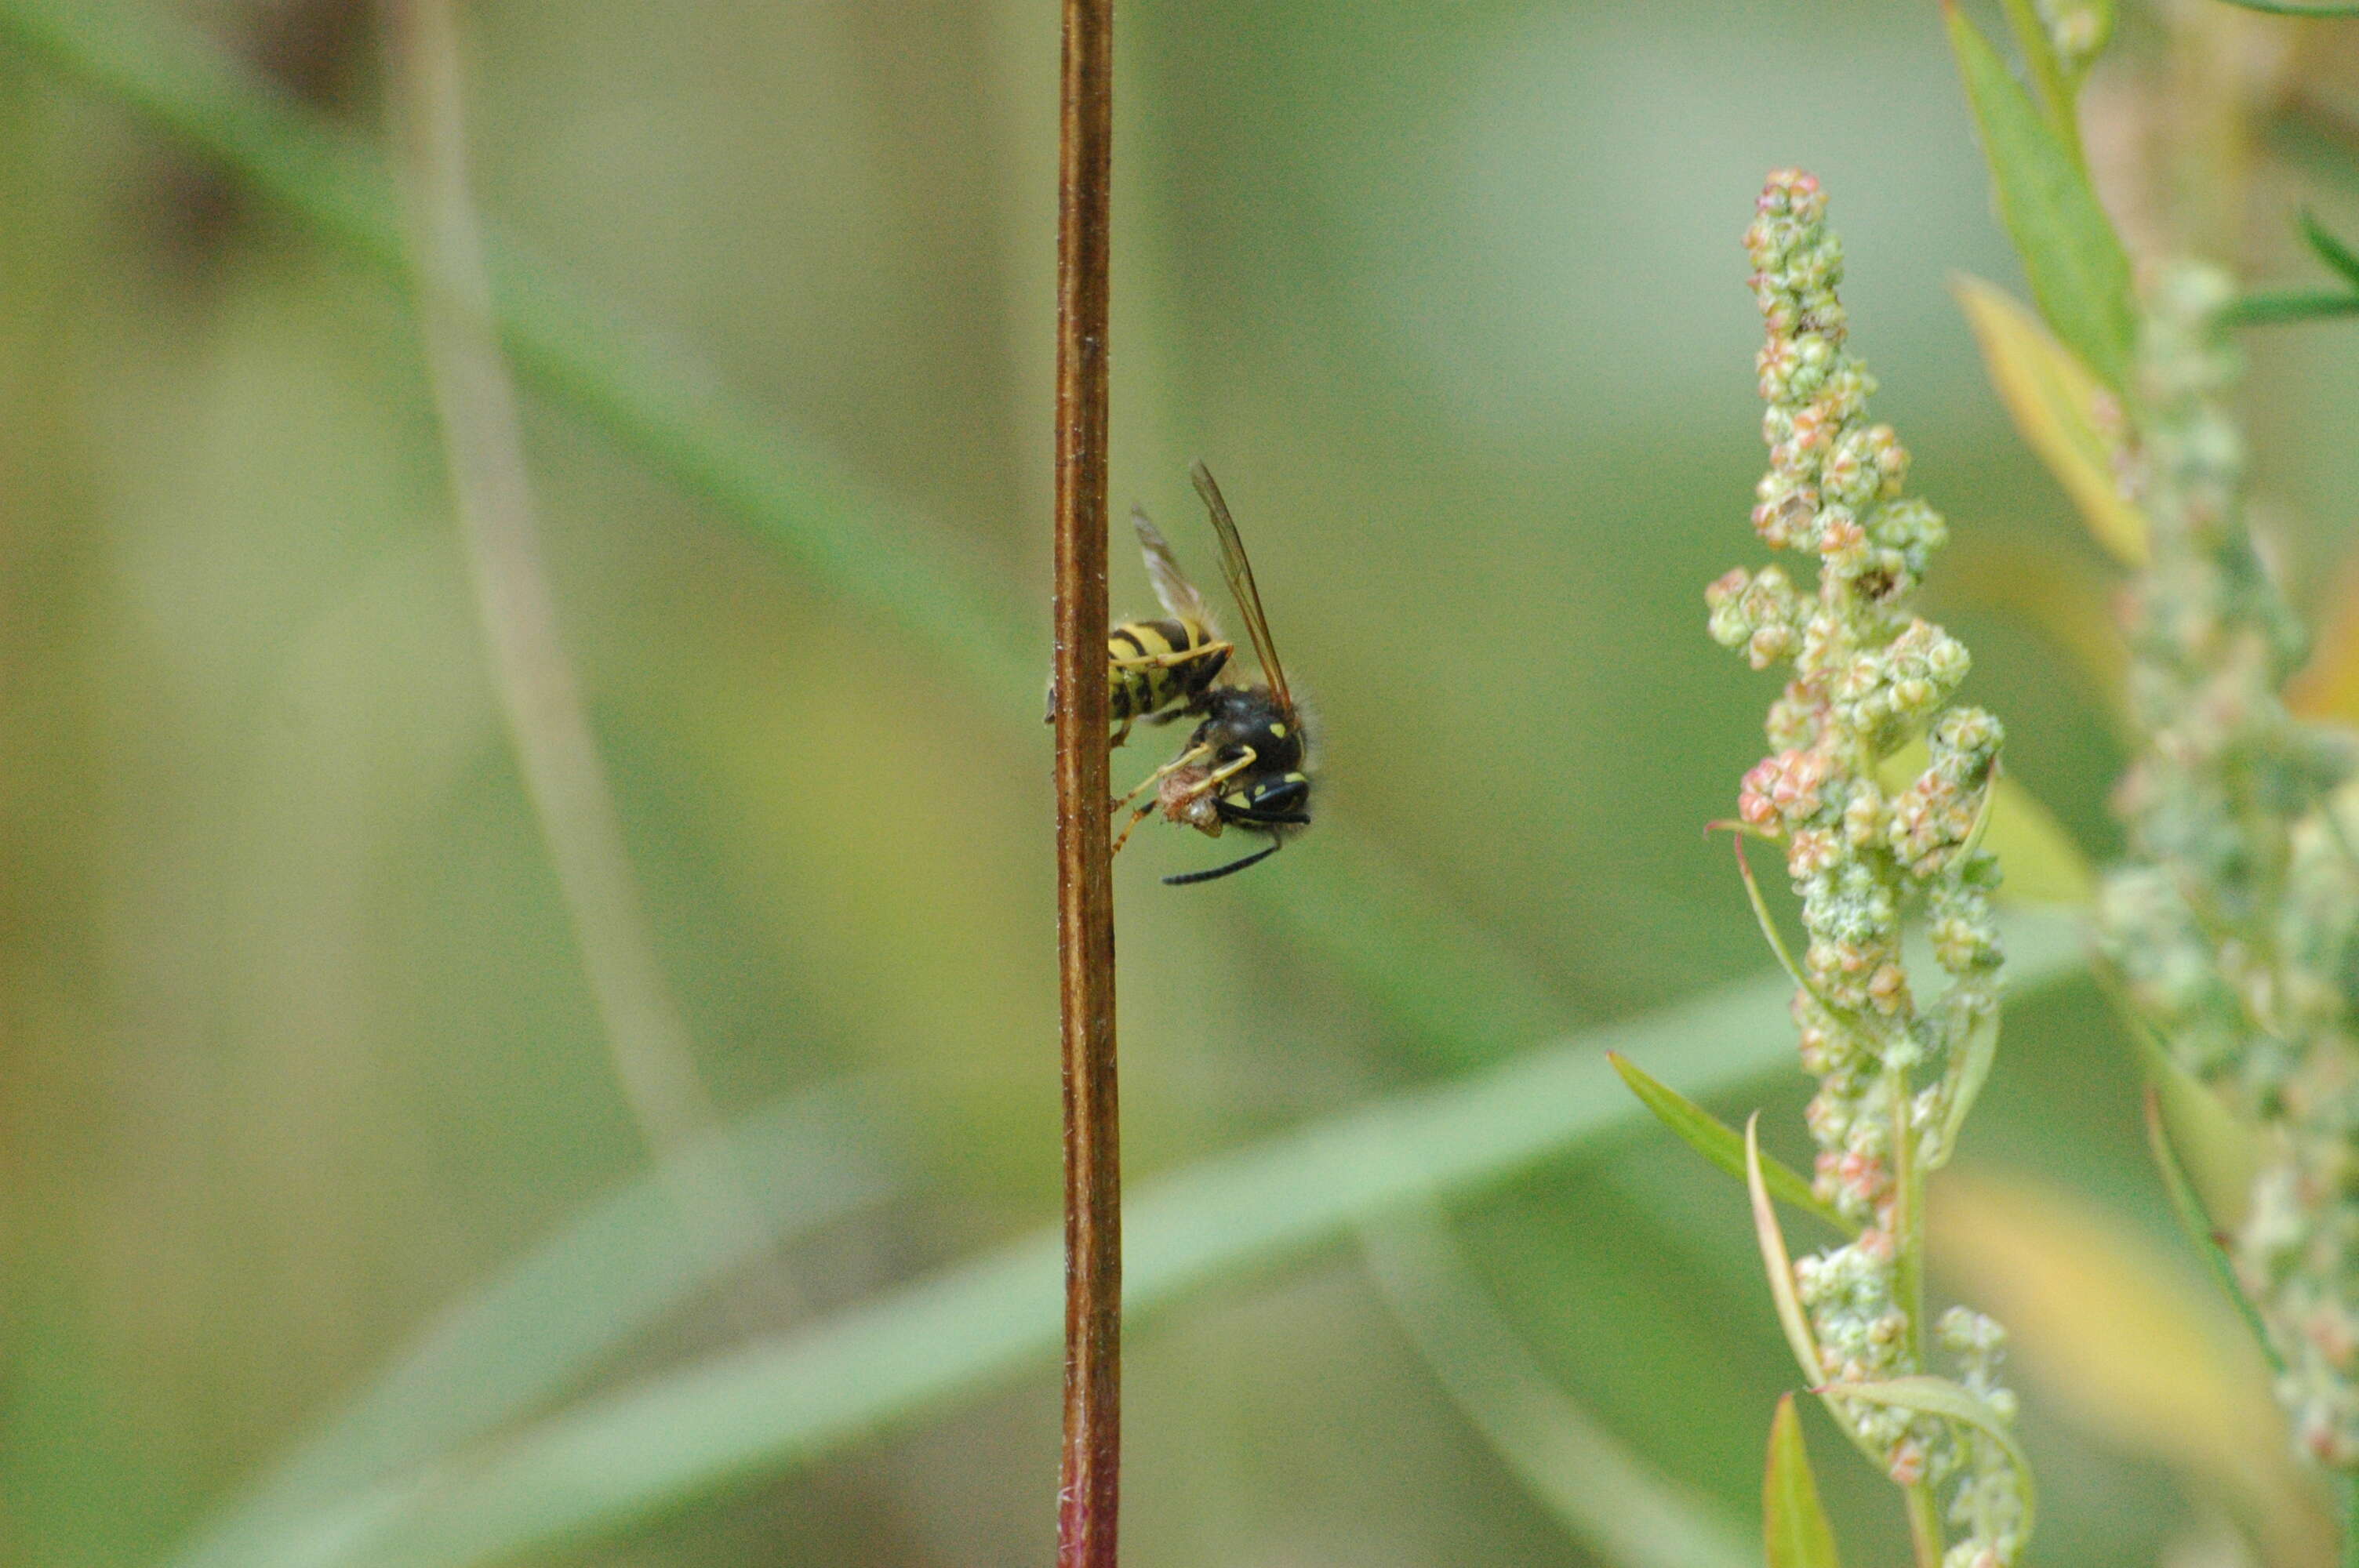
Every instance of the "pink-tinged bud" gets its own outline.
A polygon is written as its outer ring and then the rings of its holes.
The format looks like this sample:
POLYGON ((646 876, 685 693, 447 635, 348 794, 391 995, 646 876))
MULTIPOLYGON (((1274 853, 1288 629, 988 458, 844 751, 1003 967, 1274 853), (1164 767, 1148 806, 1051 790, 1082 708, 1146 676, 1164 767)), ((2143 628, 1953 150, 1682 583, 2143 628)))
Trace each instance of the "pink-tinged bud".
POLYGON ((1887 1474, 1895 1483, 1903 1487, 1913 1487, 1924 1480, 1928 1462, 1922 1445, 1913 1439, 1906 1439, 1895 1445, 1887 1458, 1887 1474))

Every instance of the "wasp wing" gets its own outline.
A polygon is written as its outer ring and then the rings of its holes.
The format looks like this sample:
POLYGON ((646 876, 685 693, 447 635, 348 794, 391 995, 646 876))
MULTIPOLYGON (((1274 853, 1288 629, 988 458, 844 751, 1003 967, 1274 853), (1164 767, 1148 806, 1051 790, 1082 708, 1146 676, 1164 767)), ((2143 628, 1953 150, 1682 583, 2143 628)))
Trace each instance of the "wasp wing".
POLYGON ((1243 543, 1224 499, 1206 465, 1200 460, 1191 463, 1191 479, 1208 511, 1220 542, 1223 570, 1272 693, 1278 704, 1291 715, 1293 705, 1243 543))
POLYGON ((1192 621, 1211 631, 1213 624, 1207 601, 1184 574, 1169 545, 1141 507, 1134 505, 1132 522, 1140 542, 1146 568, 1157 598, 1169 615, 1192 621))

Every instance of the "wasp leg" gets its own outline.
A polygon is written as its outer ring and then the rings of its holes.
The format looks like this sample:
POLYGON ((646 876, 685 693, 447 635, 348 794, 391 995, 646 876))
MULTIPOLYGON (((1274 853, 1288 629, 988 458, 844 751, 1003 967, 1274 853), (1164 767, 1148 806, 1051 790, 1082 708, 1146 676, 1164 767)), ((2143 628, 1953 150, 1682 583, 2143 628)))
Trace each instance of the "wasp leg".
POLYGON ((1214 771, 1188 788, 1178 799, 1184 801, 1214 790, 1230 779, 1251 766, 1256 759, 1256 753, 1253 748, 1245 747, 1238 759, 1214 771))
MULTIPOLYGON (((1201 761, 1212 751, 1208 745, 1191 748, 1171 762, 1157 769, 1125 796, 1112 803, 1109 812, 1118 812, 1170 773, 1201 761)), ((1113 842, 1109 854, 1118 853, 1136 826, 1161 804, 1158 798, 1150 798, 1145 805, 1136 807, 1130 820, 1113 842)))

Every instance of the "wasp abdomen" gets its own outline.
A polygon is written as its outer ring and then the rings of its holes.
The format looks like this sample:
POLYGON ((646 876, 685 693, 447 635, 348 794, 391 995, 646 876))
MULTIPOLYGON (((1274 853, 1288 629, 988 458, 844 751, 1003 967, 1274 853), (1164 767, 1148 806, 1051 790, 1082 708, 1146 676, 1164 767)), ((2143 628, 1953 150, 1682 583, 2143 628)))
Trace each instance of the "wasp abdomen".
POLYGON ((1213 637, 1205 625, 1192 620, 1176 618, 1126 622, 1114 628, 1107 640, 1110 663, 1110 717, 1118 723, 1187 704, 1206 689, 1225 665, 1230 648, 1213 637))

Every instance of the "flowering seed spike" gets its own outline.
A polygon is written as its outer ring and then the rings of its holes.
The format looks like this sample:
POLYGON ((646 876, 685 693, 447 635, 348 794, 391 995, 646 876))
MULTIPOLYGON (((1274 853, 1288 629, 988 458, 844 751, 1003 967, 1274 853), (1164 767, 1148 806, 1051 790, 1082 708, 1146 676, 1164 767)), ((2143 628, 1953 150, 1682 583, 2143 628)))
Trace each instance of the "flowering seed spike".
POLYGON ((2128 604, 2133 699, 2144 742, 2114 803, 2130 832, 2132 861, 2106 880, 2098 909, 2101 942, 2130 1008, 2187 1069, 2225 1093, 2261 1130, 2262 1162, 2233 1251, 2236 1273, 2280 1367, 2277 1387, 2300 1448, 2324 1467, 2359 1476, 2359 1082, 2358 879, 2347 844, 2359 819, 2337 787, 2359 770, 2349 735, 2296 720, 2278 695, 2305 652, 2301 628, 2261 560, 2243 516, 2245 445, 2223 404, 2239 368, 2220 319, 2234 292, 2227 277, 2208 266, 2180 265, 2160 272, 2148 294, 2135 383, 2136 489, 2153 524, 2153 560, 2128 604))
MULTIPOLYGON (((1924 1375, 1929 1325, 1919 1322, 1924 1172, 1946 1154, 1960 1074, 1985 1070, 2002 957, 1989 903, 1997 864, 1977 843, 2004 735, 1997 719, 1977 708, 1949 706, 1972 663, 1962 643, 1912 611, 1914 595, 1947 530, 1932 508, 1905 493, 1909 459, 1891 429, 1867 417, 1875 381, 1846 347, 1842 245, 1826 225, 1826 195, 1813 177, 1791 170, 1771 175, 1745 239, 1767 335, 1756 362, 1770 467, 1756 490, 1752 526, 1768 546, 1817 557, 1813 589, 1778 567, 1729 572, 1707 590, 1711 635, 1759 669, 1792 665, 1767 721, 1770 753, 1743 778, 1737 814, 1750 834, 1782 845, 1809 937, 1793 1004, 1804 1065, 1820 1081, 1806 1117, 1818 1147, 1815 1191, 1864 1229, 1855 1241, 1796 1261, 1793 1275, 1837 1419, 1901 1487, 1936 1488, 1947 1500, 1946 1568, 2006 1568, 2027 1537, 2027 1483, 2007 1446, 1982 1427, 1920 1409, 1842 1397, 1842 1388, 1924 1375), (1924 906, 1948 986, 1937 1002, 1920 1008, 1901 956, 1901 915, 1911 903, 1924 906), (1930 759, 1918 776, 1886 790, 1878 765, 1920 737, 1930 759)), ((1980 1317, 1940 1337, 1972 1392, 2004 1423, 2013 1400, 1994 1380, 2000 1333, 1980 1317)))

